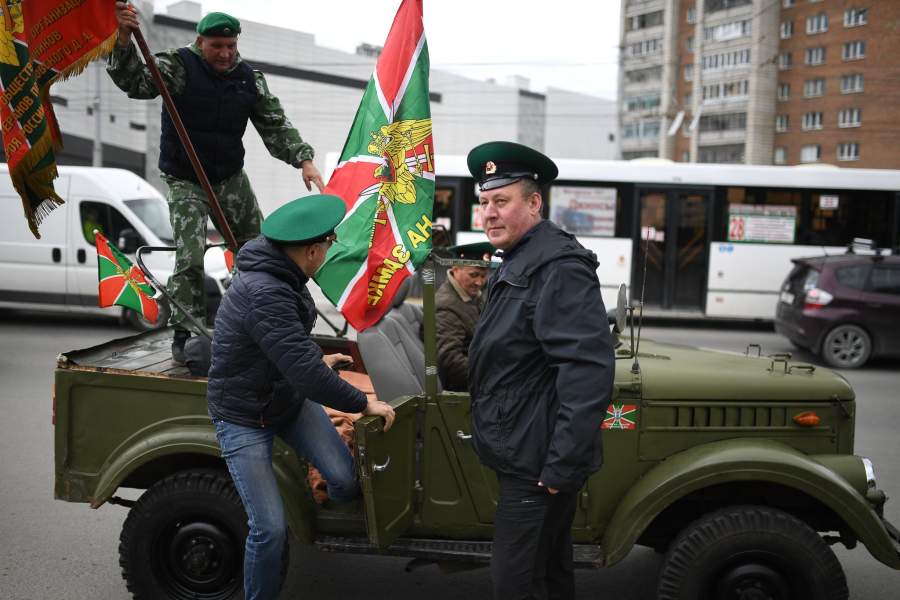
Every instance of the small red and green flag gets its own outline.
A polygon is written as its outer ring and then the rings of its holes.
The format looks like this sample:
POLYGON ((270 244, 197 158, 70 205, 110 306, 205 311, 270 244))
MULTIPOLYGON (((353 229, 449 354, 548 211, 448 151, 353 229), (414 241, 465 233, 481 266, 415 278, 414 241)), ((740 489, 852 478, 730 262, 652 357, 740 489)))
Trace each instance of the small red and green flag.
POLYGON ((156 323, 159 313, 159 304, 154 298, 155 290, 147 281, 145 275, 140 268, 132 264, 126 256, 106 239, 100 232, 95 232, 95 242, 98 260, 99 294, 99 307, 109 307, 115 305, 126 307, 142 315, 148 322, 156 323))
POLYGON ((336 229, 337 239, 315 279, 325 294, 358 332, 377 322, 391 306, 391 300, 402 281, 411 275, 430 253, 434 181, 434 157, 429 90, 429 58, 422 20, 422 0, 403 0, 399 8, 350 130, 338 164, 324 192, 343 197, 347 210, 346 217, 336 229))
POLYGON ((0 104, 0 120, 5 154, 13 184, 22 199, 25 217, 33 234, 39 239, 38 224, 63 200, 54 192, 53 181, 57 176, 54 149, 61 146, 62 139, 50 102, 49 89, 52 84, 80 73, 89 62, 110 52, 116 40, 117 24, 113 3, 109 0, 7 0, 0 4, 0 85, 2 93, 0 104))
POLYGON ((637 409, 637 405, 621 404, 612 404, 608 405, 606 418, 602 424, 602 429, 613 429, 632 430, 636 428, 637 409))

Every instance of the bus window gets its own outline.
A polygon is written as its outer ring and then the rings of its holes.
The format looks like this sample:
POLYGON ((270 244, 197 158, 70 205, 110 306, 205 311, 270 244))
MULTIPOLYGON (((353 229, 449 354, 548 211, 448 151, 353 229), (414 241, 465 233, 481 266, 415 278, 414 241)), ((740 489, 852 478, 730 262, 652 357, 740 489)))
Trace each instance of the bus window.
POLYGON ((452 231, 453 227, 454 187, 436 187, 434 193, 433 215, 432 220, 435 225, 441 225, 448 231, 452 231))
POLYGON ((849 244, 856 237, 871 239, 880 247, 890 246, 890 232, 892 195, 888 193, 869 191, 857 191, 853 192, 811 192, 807 215, 809 224, 805 239, 800 239, 802 243, 827 246, 841 246, 849 244))
POLYGON ((603 237, 615 237, 618 207, 616 187, 552 185, 550 189, 549 198, 549 207, 550 219, 566 231, 573 234, 603 237))
POLYGON ((773 190, 760 188, 728 187, 726 195, 727 203, 725 213, 725 235, 723 239, 730 242, 770 243, 793 244, 797 239, 798 217, 801 211, 802 195, 801 191, 773 190))

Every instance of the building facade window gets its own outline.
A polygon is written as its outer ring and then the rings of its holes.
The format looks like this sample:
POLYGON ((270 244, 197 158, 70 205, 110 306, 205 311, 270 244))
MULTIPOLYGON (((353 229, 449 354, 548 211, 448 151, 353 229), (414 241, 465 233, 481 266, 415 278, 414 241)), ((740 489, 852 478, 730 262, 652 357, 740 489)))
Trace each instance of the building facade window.
POLYGON ((804 97, 809 98, 824 96, 825 84, 825 78, 817 78, 819 79, 806 80, 804 83, 804 97))
POLYGON ((792 37, 793 33, 793 21, 788 21, 780 23, 780 39, 788 39, 792 37))
POLYGON ((782 147, 776 147, 774 150, 774 155, 773 160, 774 164, 779 165, 783 165, 787 163, 786 154, 786 148, 782 147))
POLYGON ((686 20, 687 24, 696 24, 696 7, 692 6, 687 9, 686 20))
POLYGON ((745 147, 743 144, 726 145, 705 147, 699 147, 699 162, 704 163, 737 164, 744 163, 745 147))
POLYGON ((839 111, 838 126, 842 128, 858 127, 861 126, 861 108, 849 108, 839 111))
POLYGON ((814 34, 826 32, 828 29, 828 17, 826 13, 821 13, 807 17, 806 24, 806 30, 807 34, 814 34))
POLYGON ((731 52, 705 56, 702 59, 701 64, 704 71, 730 68, 739 66, 750 65, 750 49, 744 49, 731 52))
POLYGON ((710 84, 702 87, 702 98, 704 102, 728 99, 745 98, 748 96, 749 88, 749 80, 736 81, 710 84))
POLYGON ((658 138, 660 129, 660 120, 648 120, 624 124, 622 134, 623 139, 654 139, 658 138))
POLYGON ((635 57, 652 55, 661 53, 662 49, 662 38, 655 38, 644 40, 630 44, 629 49, 630 56, 635 57))
POLYGON ((806 48, 805 57, 805 61, 807 65, 812 65, 812 66, 824 64, 826 52, 825 51, 825 47, 806 48))
POLYGON ((857 60, 865 57, 866 44, 865 41, 856 41, 845 43, 843 46, 842 56, 843 60, 857 60))
POLYGON ((661 65, 647 68, 633 70, 625 72, 625 78, 627 83, 642 83, 662 80, 661 79, 662 69, 661 65))
POLYGON ((821 145, 806 145, 801 147, 801 155, 800 160, 804 163, 814 163, 819 161, 821 156, 821 145))
POLYGON ((701 132, 746 130, 746 113, 724 113, 726 114, 706 115, 701 116, 699 126, 701 132))
POLYGON ((791 87, 789 83, 782 83, 778 85, 777 96, 778 100, 788 100, 790 97, 791 87))
POLYGON ((751 35, 751 25, 752 21, 749 18, 744 20, 737 21, 706 27, 704 29, 704 40, 712 42, 726 41, 746 37, 751 35))
POLYGON ((752 4, 753 0, 705 0, 705 11, 709 13, 752 4))
POLYGON ((660 94, 653 94, 637 96, 633 96, 625 98, 625 110, 629 112, 633 112, 653 109, 659 107, 660 103, 660 94))
POLYGON ((635 31, 662 25, 663 23, 663 10, 627 17, 626 18, 626 31, 635 31))
POLYGON ((690 36, 686 39, 685 43, 686 51, 690 53, 694 53, 694 44, 695 40, 694 36, 690 36))
POLYGON ((867 24, 868 12, 868 8, 853 8, 845 10, 844 14, 844 27, 855 27, 867 24))
POLYGON ((784 132, 788 131, 789 127, 789 115, 783 114, 781 115, 777 115, 775 121, 775 128, 776 132, 784 132))
POLYGON ((684 81, 693 81, 693 69, 694 65, 692 63, 684 65, 684 81))
POLYGON ((820 111, 811 111, 813 112, 808 112, 803 115, 802 124, 802 128, 804 131, 819 130, 823 128, 823 113, 820 111))
POLYGON ((692 106, 693 100, 693 96, 691 92, 687 92, 684 96, 684 103, 685 107, 689 107, 692 106))
POLYGON ((859 160, 860 156, 860 144, 855 142, 851 142, 847 143, 842 143, 838 144, 837 157, 839 161, 852 161, 859 160))
POLYGON ((782 6, 785 8, 790 8, 796 5, 796 0, 782 0, 782 6))
POLYGON ((841 75, 841 93, 847 94, 848 93, 855 93, 862 92, 864 88, 864 79, 863 74, 857 74, 841 75))
POLYGON ((778 66, 779 70, 786 70, 792 68, 792 54, 789 52, 783 52, 778 57, 778 66))

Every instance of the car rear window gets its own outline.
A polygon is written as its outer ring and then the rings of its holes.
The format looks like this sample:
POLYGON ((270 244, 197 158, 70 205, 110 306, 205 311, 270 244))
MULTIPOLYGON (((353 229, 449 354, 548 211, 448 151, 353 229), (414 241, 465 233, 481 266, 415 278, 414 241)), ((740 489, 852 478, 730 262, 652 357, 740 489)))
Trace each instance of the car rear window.
POLYGON ((868 265, 854 265, 835 269, 835 276, 837 281, 840 285, 854 289, 860 290, 864 289, 866 280, 868 273, 868 265))
POLYGON ((900 294, 900 267, 896 267, 883 265, 873 267, 871 282, 871 291, 879 293, 894 294, 900 294))

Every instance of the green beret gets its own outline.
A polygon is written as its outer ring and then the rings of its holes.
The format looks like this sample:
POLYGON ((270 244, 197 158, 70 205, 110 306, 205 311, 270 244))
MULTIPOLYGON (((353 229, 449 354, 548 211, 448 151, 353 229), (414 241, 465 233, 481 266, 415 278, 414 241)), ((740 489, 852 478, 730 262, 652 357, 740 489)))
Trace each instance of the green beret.
POLYGON ((467 158, 467 164, 470 172, 479 184, 482 191, 500 188, 524 179, 531 179, 542 185, 554 180, 558 174, 558 168, 552 160, 540 152, 526 146, 512 142, 496 141, 479 145, 470 151, 467 158))
POLYGON ((225 13, 219 12, 211 12, 205 16, 198 22, 196 30, 198 34, 213 37, 236 37, 241 32, 241 28, 239 20, 225 13))
POLYGON ((267 239, 285 244, 298 245, 310 244, 325 240, 342 220, 346 212, 344 201, 339 196, 324 194, 315 194, 293 200, 280 207, 265 219, 261 228, 262 233, 267 239))

